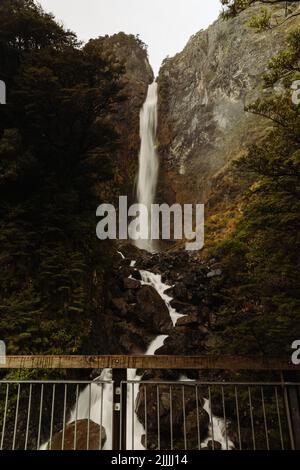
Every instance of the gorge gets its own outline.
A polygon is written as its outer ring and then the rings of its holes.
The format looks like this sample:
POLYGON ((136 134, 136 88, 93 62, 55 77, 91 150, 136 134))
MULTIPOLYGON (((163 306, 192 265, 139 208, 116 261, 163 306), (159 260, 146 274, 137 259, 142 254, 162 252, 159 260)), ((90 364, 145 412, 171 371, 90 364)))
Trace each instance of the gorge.
MULTIPOLYGON (((290 358, 290 346, 300 331, 299 190, 299 106, 292 101, 291 84, 299 79, 299 3, 289 2, 289 18, 281 2, 268 6, 271 20, 261 25, 261 4, 257 1, 228 18, 221 17, 205 31, 195 32, 182 52, 165 60, 155 79, 144 43, 136 36, 121 33, 89 40, 85 45, 30 0, 18 2, 18 8, 12 8, 12 0, 2 0, 0 7, 0 83, 5 74, 9 105, 0 106, 0 260, 0 338, 5 340, 8 355, 196 355, 264 357, 283 355, 290 358), (99 204, 117 206, 121 194, 129 204, 142 203, 147 209, 153 204, 205 204, 205 247, 201 250, 187 251, 183 239, 158 244, 148 233, 145 240, 101 240, 95 238, 95 209, 99 204), (23 21, 27 22, 30 35, 19 30, 23 21)), ((186 409, 182 410, 182 384, 212 382, 274 379, 271 373, 222 371, 134 370, 127 371, 127 449, 170 449, 170 425, 169 380, 174 384, 174 444, 179 449, 228 449, 252 446, 253 409, 243 392, 241 422, 236 411, 234 389, 225 396, 213 390, 213 402, 204 388, 186 392, 186 409), (146 411, 143 382, 160 382, 160 393, 150 386, 146 411), (160 413, 161 430, 155 418, 160 413)), ((39 413, 32 413, 28 434, 28 408, 20 406, 18 422, 15 416, 16 393, 9 404, 1 446, 8 449, 12 440, 16 448, 31 448, 46 448, 52 435, 58 449, 66 429, 70 442, 74 436, 74 422, 79 420, 84 432, 90 419, 97 439, 95 448, 112 448, 111 369, 82 371, 51 371, 52 380, 91 380, 91 384, 65 395, 62 388, 56 395, 57 416, 51 420, 52 397, 47 395, 39 413)), ((265 439, 266 420, 262 410, 255 420, 259 430, 257 448, 281 447, 280 434, 274 431, 278 413, 272 397, 267 396, 269 419, 274 427, 265 439)), ((45 371, 22 371, 21 378, 31 380, 45 378, 45 371)), ((0 370, 1 378, 18 381, 20 372, 0 370)), ((33 403, 37 410, 42 398, 36 393, 33 403)), ((1 405, 7 399, 3 386, 0 390, 1 405)), ((28 404, 28 390, 19 398, 28 404)), ((256 401, 262 399, 259 389, 256 401)))

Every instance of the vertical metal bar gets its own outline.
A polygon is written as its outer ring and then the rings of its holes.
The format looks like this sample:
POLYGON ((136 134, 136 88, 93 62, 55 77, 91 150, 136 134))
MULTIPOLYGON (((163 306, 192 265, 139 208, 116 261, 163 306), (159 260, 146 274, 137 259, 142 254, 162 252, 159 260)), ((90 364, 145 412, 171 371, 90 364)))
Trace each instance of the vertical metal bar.
POLYGON ((289 404, 293 433, 295 450, 300 450, 300 412, 299 399, 296 385, 289 385, 287 389, 288 402, 289 404))
POLYGON ((293 431, 291 415, 291 411, 290 409, 287 391, 286 386, 284 382, 284 378, 282 373, 281 375, 282 383, 284 397, 284 401, 287 419, 288 423, 288 427, 290 439, 291 447, 292 450, 295 450, 295 443, 293 431))
POLYGON ((226 410, 225 401, 224 388, 223 386, 221 387, 222 397, 223 415, 224 419, 225 435, 226 446, 226 450, 228 450, 228 442, 227 425, 226 410))
POLYGON ((17 431, 18 417, 19 408, 20 392, 20 382, 18 385, 17 399, 16 406, 15 420, 14 427, 13 439, 12 450, 16 449, 15 448, 16 435, 17 431))
POLYGON ((282 450, 284 450, 284 445, 282 429, 281 417, 279 405, 278 394, 278 388, 276 385, 275 390, 275 396, 276 404, 278 419, 279 430, 281 443, 282 450))
POLYGON ((78 410, 79 392, 79 384, 77 384, 76 387, 76 393, 75 410, 75 415, 74 432, 74 436, 73 449, 76 450, 77 446, 77 428, 78 414, 78 410))
POLYGON ((184 450, 187 450, 187 444, 186 427, 186 417, 185 400, 185 388, 183 384, 182 389, 182 394, 183 412, 183 422, 184 440, 184 450))
POLYGON ((40 403, 39 418, 38 433, 37 446, 37 450, 39 450, 40 446, 41 427, 42 418, 43 406, 43 398, 44 388, 44 384, 41 385, 40 403))
POLYGON ((132 382, 132 450, 136 450, 134 448, 134 416, 135 407, 134 398, 134 382, 132 382))
MULTIPOLYGON (((112 450, 127 450, 127 428, 126 424, 127 420, 130 416, 130 413, 127 417, 127 401, 127 397, 130 392, 129 385, 127 381, 127 369, 113 369, 112 373, 113 379, 113 389, 112 412, 112 450)), ((128 414, 130 411, 128 409, 128 414)))
POLYGON ((30 384, 29 389, 28 409, 27 417, 26 432, 25 439, 25 443, 24 450, 27 450, 28 443, 29 427, 31 410, 32 392, 32 384, 30 384))
POLYGON ((250 414, 251 424, 252 433, 253 445, 253 450, 256 450, 256 444, 255 433, 254 424, 253 415, 252 400, 251 389, 249 385, 248 389, 249 401, 250 414))
POLYGON ((157 385, 157 424, 158 442, 158 449, 159 451, 161 447, 160 434, 160 398, 159 389, 159 385, 157 385))
POLYGON ((148 445, 148 424, 147 407, 147 391, 145 383, 144 385, 144 402, 145 412, 144 416, 145 426, 145 448, 147 451, 148 445))
POLYGON ((261 385, 261 396, 262 400, 263 414, 264 422, 265 432, 266 438, 267 450, 270 450, 269 440, 268 433, 267 419, 265 406, 264 393, 263 387, 261 385))
POLYGON ((195 385, 196 404, 197 422, 197 427, 198 445, 198 450, 201 450, 201 434, 200 427, 199 410, 199 402, 198 391, 198 387, 199 386, 195 385))
POLYGON ((67 393, 67 384, 65 384, 64 387, 64 399, 63 416, 63 426, 62 437, 62 441, 61 450, 64 450, 65 433, 66 423, 66 411, 67 393))
POLYGON ((3 421, 2 430, 1 443, 0 450, 4 450, 3 449, 4 440, 6 423, 7 413, 8 402, 9 390, 9 385, 7 382, 6 389, 6 393, 5 404, 3 421))
POLYGON ((213 419, 212 406, 211 389, 209 385, 208 389, 209 395, 209 399, 210 417, 211 424, 212 440, 212 450, 215 450, 214 437, 214 432, 213 419))
MULTIPOLYGON (((123 393, 124 395, 123 388, 124 386, 122 382, 121 381, 120 388, 120 401, 121 407, 120 411, 119 430, 119 450, 120 450, 124 449, 124 446, 126 446, 126 440, 124 444, 123 426, 122 425, 123 421, 123 417, 124 413, 127 414, 127 407, 124 408, 123 405, 123 393)), ((127 396, 125 395, 126 403, 127 401, 127 396)), ((114 449, 113 442, 112 444, 112 449, 114 449)), ((126 389, 127 391, 127 387, 126 385, 126 389)), ((114 415, 114 411, 113 409, 113 413, 114 415)), ((126 451, 126 447, 125 448, 126 451)))
POLYGON ((91 406, 91 383, 88 384, 89 390, 89 394, 88 411, 88 415, 87 432, 87 442, 86 447, 87 445, 87 450, 89 450, 90 438, 90 424, 91 406))
POLYGON ((171 450, 173 450, 173 405, 172 388, 172 384, 170 387, 170 436, 171 446, 171 450))
MULTIPOLYGON (((100 411, 100 428, 99 445, 99 450, 102 450, 102 432, 103 414, 103 395, 104 385, 105 384, 101 383, 101 394, 100 411)), ((121 436, 120 437, 121 439, 121 436)))
POLYGON ((240 417, 239 410, 238 393, 236 385, 235 387, 235 399, 236 409, 237 419, 238 431, 239 445, 241 451, 242 449, 241 430, 240 425, 240 417))
POLYGON ((49 448, 51 451, 52 447, 53 434, 54 420, 54 416, 55 400, 56 388, 56 384, 53 384, 52 389, 52 397, 51 412, 51 416, 50 431, 50 435, 49 448))

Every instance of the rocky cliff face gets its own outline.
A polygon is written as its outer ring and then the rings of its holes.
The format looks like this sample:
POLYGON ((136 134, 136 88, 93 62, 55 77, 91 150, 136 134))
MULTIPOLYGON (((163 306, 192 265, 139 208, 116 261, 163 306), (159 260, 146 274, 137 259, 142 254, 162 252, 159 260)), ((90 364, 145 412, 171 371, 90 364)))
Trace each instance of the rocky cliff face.
POLYGON ((154 80, 154 75, 148 60, 148 55, 145 45, 135 36, 126 34, 121 32, 112 36, 106 36, 95 40, 99 42, 99 46, 110 60, 115 61, 117 66, 124 65, 125 72, 121 80, 122 91, 119 102, 117 102, 112 110, 112 115, 107 118, 114 120, 114 125, 118 133, 119 141, 119 150, 115 156, 114 167, 114 179, 112 187, 108 188, 108 195, 114 188, 118 194, 131 195, 138 164, 138 155, 140 143, 139 130, 139 114, 146 97, 149 84, 154 80))
MULTIPOLYGON (((168 200, 172 199, 182 203, 193 202, 208 202, 211 194, 219 184, 222 194, 218 197, 231 199, 232 193, 237 194, 240 183, 229 178, 229 167, 232 160, 241 154, 249 143, 261 138, 265 130, 265 122, 244 111, 245 106, 269 90, 263 90, 261 76, 271 58, 281 49, 289 31, 294 28, 299 19, 291 20, 276 28, 259 34, 247 25, 251 17, 259 13, 262 6, 255 6, 233 19, 226 21, 220 19, 205 31, 201 31, 191 38, 184 50, 173 58, 165 60, 159 75, 159 145, 162 169, 162 178, 160 199, 168 200)), ((274 7, 274 14, 284 20, 284 12, 282 8, 274 7)))

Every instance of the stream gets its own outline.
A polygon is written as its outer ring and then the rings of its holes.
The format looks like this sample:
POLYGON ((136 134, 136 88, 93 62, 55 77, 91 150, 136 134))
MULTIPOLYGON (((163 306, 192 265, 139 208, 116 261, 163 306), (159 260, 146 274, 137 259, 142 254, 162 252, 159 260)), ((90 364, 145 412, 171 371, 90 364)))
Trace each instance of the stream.
MULTIPOLYGON (((91 387, 91 396, 87 386, 79 395, 77 413, 77 420, 85 419, 89 418, 97 424, 102 423, 105 429, 107 438, 102 450, 110 450, 112 446, 112 404, 113 388, 111 383, 107 383, 103 385, 103 397, 101 384, 97 384, 97 380, 106 381, 111 381, 112 377, 112 370, 108 369, 104 369, 99 378, 95 380, 91 387), (89 403, 91 403, 91 409, 89 414, 89 403)), ((134 381, 134 387, 130 383, 127 387, 127 450, 146 450, 142 443, 142 437, 145 431, 135 412, 133 413, 139 389, 138 383, 142 377, 138 375, 136 369, 129 369, 127 372, 127 381, 134 381)), ((142 284, 152 286, 161 297, 167 306, 174 328, 178 319, 182 317, 171 305, 172 298, 165 293, 171 286, 163 283, 161 275, 152 273, 148 271, 140 270, 142 284)), ((223 420, 213 416, 213 432, 210 421, 208 437, 201 443, 201 447, 206 447, 208 441, 214 436, 214 440, 220 442, 223 450, 232 447, 232 443, 225 440, 225 425, 223 420)), ((144 355, 153 355, 163 346, 165 339, 169 336, 163 335, 158 335, 150 344, 144 355)), ((204 410, 211 416, 210 408, 208 399, 205 399, 204 410)), ((69 424, 75 421, 76 415, 76 406, 71 413, 69 424)), ((187 377, 181 377, 180 381, 188 381, 187 377)), ((131 262, 131 266, 135 266, 135 262, 131 262)))

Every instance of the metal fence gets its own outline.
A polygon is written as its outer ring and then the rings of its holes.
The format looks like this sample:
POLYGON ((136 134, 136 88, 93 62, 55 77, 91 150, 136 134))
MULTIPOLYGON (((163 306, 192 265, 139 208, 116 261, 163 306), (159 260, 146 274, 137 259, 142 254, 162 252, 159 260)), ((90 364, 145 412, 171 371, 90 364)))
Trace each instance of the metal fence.
POLYGON ((281 450, 300 449, 300 397, 299 368, 287 361, 278 359, 226 357, 126 356, 86 356, 28 357, 8 357, 0 369, 18 369, 21 378, 24 369, 48 369, 47 376, 50 370, 83 369, 104 369, 100 377, 93 381, 47 380, 38 381, 18 380, 0 380, 0 450, 7 450, 182 450, 281 450), (193 370, 194 377, 208 377, 202 371, 209 370, 217 380, 188 380, 184 370, 193 370), (252 377, 249 381, 228 381, 229 372, 234 379, 236 371, 247 371, 243 377, 252 377), (169 377, 170 370, 178 380, 168 381, 161 378, 169 377), (268 381, 252 381, 254 377, 268 377, 268 381), (142 370, 149 370, 144 376, 142 370))
POLYGON ((96 381, 67 382, 57 381, 1 381, 0 386, 1 437, 0 444, 1 450, 33 449, 50 450, 109 450, 115 448, 133 450, 149 449, 156 450, 250 450, 282 450, 299 448, 299 399, 300 383, 271 383, 172 381, 122 381, 119 388, 111 381, 96 381))
POLYGON ((299 428, 300 420, 299 411, 300 383, 295 383, 201 382, 138 382, 131 381, 123 383, 123 390, 127 397, 127 414, 120 419, 127 419, 126 432, 126 445, 124 441, 124 433, 120 435, 121 448, 125 448, 135 450, 141 441, 146 449, 169 450, 281 450, 299 448, 299 428))
POLYGON ((0 381, 0 410, 2 417, 0 421, 2 425, 1 429, 0 450, 101 450, 106 442, 107 449, 112 449, 113 417, 113 381, 103 381, 98 379, 97 381, 0 381), (110 416, 109 429, 105 430, 103 424, 106 415, 110 416))

